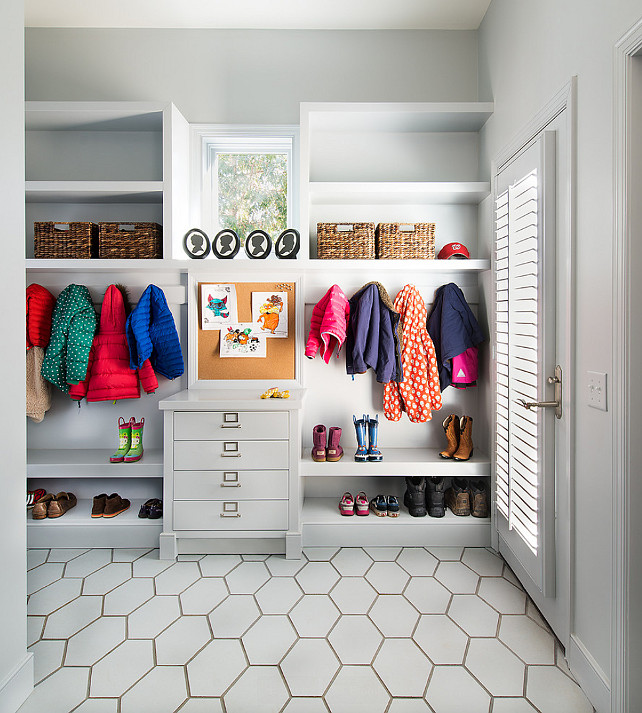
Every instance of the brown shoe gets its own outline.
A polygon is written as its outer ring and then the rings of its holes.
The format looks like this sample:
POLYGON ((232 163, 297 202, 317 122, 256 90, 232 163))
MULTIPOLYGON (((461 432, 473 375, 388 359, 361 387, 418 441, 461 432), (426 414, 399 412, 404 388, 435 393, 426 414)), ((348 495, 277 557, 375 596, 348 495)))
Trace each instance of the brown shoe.
POLYGON ((472 456, 473 452, 472 429, 473 419, 468 416, 464 416, 461 418, 460 429, 459 446, 453 456, 454 459, 458 461, 466 461, 472 456))
POLYGON ((443 426, 449 446, 439 453, 440 458, 451 459, 459 447, 460 433, 460 421, 458 416, 454 414, 450 414, 443 422, 443 426))
POLYGON ((49 518, 55 518, 63 516, 67 511, 76 506, 77 502, 76 496, 72 493, 60 492, 49 502, 47 514, 49 518))
POLYGON ((103 513, 103 517, 108 518, 116 516, 127 510, 130 506, 130 500, 121 498, 117 493, 114 493, 107 497, 103 513))
POLYGON ((473 517, 484 518, 488 518, 488 498, 485 483, 481 480, 480 480, 470 482, 471 508, 471 514, 473 517))
POLYGON ((35 503, 33 507, 32 514, 32 519, 37 520, 45 519, 47 517, 48 505, 55 497, 52 493, 48 493, 35 503))
POLYGON ((446 490, 445 496, 446 504, 455 516, 466 516, 470 515, 470 495, 468 487, 468 481, 463 478, 452 478, 451 487, 446 490))
POLYGON ((107 496, 106 494, 101 494, 93 498, 91 516, 93 518, 97 518, 103 516, 106 504, 107 496))

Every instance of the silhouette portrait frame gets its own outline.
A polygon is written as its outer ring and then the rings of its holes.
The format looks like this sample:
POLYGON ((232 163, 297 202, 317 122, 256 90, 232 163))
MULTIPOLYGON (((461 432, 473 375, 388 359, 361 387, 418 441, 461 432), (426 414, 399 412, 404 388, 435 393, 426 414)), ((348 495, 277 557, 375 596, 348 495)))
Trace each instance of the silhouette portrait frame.
POLYGON ((205 232, 199 229, 191 229, 184 235, 183 245, 186 253, 193 259, 204 259, 210 252, 211 247, 209 238, 205 232), (199 243, 201 243, 202 247, 197 247, 199 243))
POLYGON ((233 259, 239 252, 241 244, 240 239, 235 231, 230 229, 223 229, 217 233, 212 242, 212 253, 219 259, 233 259))
POLYGON ((272 240, 266 231, 256 229, 250 232, 245 241, 245 252, 249 259, 263 259, 267 258, 271 251, 272 247, 272 240), (258 238, 262 239, 260 244, 256 242, 258 238), (258 247, 261 243, 263 245, 262 249, 258 247))
POLYGON ((280 259, 296 259, 300 248, 300 234, 296 229, 288 228, 281 233, 275 242, 275 255, 280 259), (293 244, 291 248, 290 248, 289 244, 292 240, 293 244))

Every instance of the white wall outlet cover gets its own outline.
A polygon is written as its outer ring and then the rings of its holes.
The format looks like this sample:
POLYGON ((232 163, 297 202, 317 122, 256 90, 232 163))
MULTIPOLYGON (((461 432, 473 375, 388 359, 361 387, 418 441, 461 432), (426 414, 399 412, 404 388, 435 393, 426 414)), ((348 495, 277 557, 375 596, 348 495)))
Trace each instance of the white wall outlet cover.
POLYGON ((590 407, 605 411, 607 411, 607 377, 606 373, 588 371, 587 374, 587 402, 590 407))

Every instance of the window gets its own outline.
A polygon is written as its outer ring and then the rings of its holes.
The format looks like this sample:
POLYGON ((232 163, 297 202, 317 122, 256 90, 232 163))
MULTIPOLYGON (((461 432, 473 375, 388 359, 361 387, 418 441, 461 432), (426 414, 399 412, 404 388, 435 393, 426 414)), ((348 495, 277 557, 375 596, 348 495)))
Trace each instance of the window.
POLYGON ((200 207, 201 223, 212 239, 221 229, 232 229, 237 233, 243 245, 247 236, 252 230, 261 229, 268 233, 274 241, 283 230, 298 223, 298 202, 295 195, 295 188, 298 184, 294 162, 297 134, 296 127, 195 127, 200 140, 198 144, 198 157, 201 203, 200 207))

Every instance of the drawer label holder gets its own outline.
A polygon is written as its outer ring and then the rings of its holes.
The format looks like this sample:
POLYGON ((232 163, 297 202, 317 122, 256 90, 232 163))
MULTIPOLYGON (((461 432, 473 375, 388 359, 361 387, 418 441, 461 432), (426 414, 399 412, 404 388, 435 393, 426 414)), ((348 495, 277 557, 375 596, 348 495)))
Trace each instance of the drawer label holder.
POLYGON ((232 501, 227 502, 223 502, 223 512, 219 513, 221 518, 240 518, 241 514, 238 510, 238 502, 232 501))

